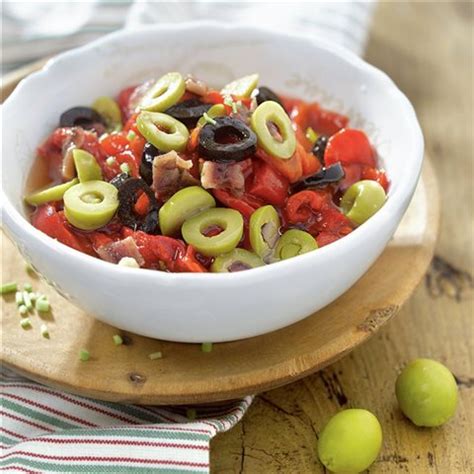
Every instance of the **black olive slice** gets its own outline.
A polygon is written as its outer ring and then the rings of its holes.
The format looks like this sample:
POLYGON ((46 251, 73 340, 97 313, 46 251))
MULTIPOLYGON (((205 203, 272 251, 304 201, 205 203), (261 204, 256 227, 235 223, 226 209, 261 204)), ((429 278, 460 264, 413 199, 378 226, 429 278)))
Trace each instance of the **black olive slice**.
POLYGON ((258 92, 256 96, 256 100, 258 105, 266 101, 273 101, 278 103, 283 106, 280 99, 276 93, 275 93, 270 89, 267 87, 263 86, 258 88, 258 92))
POLYGON ((312 152, 318 159, 323 166, 324 166, 324 155, 325 151, 328 141, 328 137, 324 135, 321 135, 316 141, 314 146, 312 150, 312 152))
POLYGON ((149 185, 151 185, 153 181, 153 162, 156 156, 161 155, 165 153, 157 148, 153 145, 151 143, 147 142, 144 147, 139 168, 139 172, 144 181, 149 185))
POLYGON ((204 103, 197 99, 190 99, 179 103, 167 109, 164 113, 171 116, 180 121, 189 127, 194 127, 201 116, 211 108, 212 104, 204 103))
POLYGON ((72 127, 77 126, 81 127, 85 129, 93 129, 95 124, 99 123, 105 126, 105 122, 102 116, 93 109, 88 107, 79 106, 69 109, 61 114, 59 124, 60 127, 72 127))
POLYGON ((131 177, 127 174, 129 173, 120 173, 110 180, 110 184, 114 185, 117 189, 127 180, 131 177))
POLYGON ((308 189, 321 187, 330 184, 337 183, 345 177, 344 169, 340 163, 335 164, 321 170, 313 175, 302 180, 296 183, 292 188, 293 191, 299 191, 304 189, 308 189))
POLYGON ((152 234, 157 233, 158 229, 158 216, 159 204, 155 197, 153 190, 140 178, 130 178, 119 184, 118 191, 119 206, 117 215, 122 224, 135 230, 140 230, 152 234), (149 211, 145 217, 137 216, 133 209, 136 202, 138 191, 142 191, 148 196, 149 202, 149 211))
POLYGON ((221 162, 230 161, 240 161, 245 159, 252 155, 256 152, 257 138, 254 132, 240 120, 230 117, 217 117, 214 124, 207 123, 199 133, 199 152, 202 157, 209 160, 221 162))

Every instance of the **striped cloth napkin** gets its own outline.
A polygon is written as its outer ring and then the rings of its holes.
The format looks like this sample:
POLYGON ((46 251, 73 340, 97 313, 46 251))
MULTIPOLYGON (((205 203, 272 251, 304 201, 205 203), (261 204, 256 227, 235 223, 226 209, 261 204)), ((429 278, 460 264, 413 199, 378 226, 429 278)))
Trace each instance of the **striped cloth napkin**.
MULTIPOLYGON (((242 400, 216 405, 190 408, 123 405, 97 401, 61 392, 27 380, 4 368, 0 375, 1 396, 0 457, 0 471, 23 473, 103 473, 194 473, 209 472, 209 442, 216 434, 230 429, 241 419, 253 399, 249 396, 242 400)), ((202 19, 243 22, 308 33, 342 45, 359 54, 363 52, 374 3, 370 1, 358 2, 208 2, 204 0, 163 2, 149 0, 93 1, 83 2, 4 2, 2 20, 2 74, 31 61, 87 42, 107 32, 123 27, 136 28, 145 23, 175 22, 202 19)))

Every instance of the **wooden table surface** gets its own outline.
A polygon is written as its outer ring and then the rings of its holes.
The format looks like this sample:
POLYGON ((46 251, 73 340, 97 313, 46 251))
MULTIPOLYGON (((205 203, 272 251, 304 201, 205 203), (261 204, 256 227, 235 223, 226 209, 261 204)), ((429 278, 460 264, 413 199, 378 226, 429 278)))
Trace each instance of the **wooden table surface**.
POLYGON ((211 445, 211 465, 214 473, 325 473, 315 454, 318 435, 328 418, 343 408, 362 407, 374 412, 383 426, 384 444, 380 457, 370 469, 370 473, 469 473, 474 471, 473 454, 473 366, 472 362, 473 320, 473 240, 473 4, 469 2, 412 2, 399 1, 378 4, 367 52, 368 61, 388 73, 414 104, 424 131, 426 146, 436 169, 441 191, 442 224, 435 258, 427 277, 399 314, 367 343, 327 369, 288 386, 259 395, 242 422, 229 432, 218 436, 211 445), (407 421, 398 410, 394 393, 394 384, 399 368, 415 357, 430 357, 445 363, 459 380, 460 402, 455 418, 445 426, 437 429, 419 429, 407 421))

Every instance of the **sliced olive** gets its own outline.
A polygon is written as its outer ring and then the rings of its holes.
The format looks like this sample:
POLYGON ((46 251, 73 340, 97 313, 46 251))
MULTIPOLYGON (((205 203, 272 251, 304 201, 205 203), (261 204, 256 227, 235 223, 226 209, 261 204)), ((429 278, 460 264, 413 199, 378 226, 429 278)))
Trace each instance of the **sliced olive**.
POLYGON ((250 97, 251 94, 256 87, 258 82, 259 76, 258 74, 252 74, 235 80, 223 87, 221 94, 225 96, 228 95, 233 95, 239 97, 250 97))
POLYGON ((213 208, 205 211, 185 221, 182 227, 182 235, 185 241, 194 247, 197 251, 206 256, 217 256, 231 251, 237 246, 243 235, 243 219, 241 214, 236 210, 224 208, 213 208), (219 234, 207 237, 205 233, 211 229, 217 228, 222 230, 219 234))
POLYGON ((74 149, 72 152, 75 166, 80 183, 95 180, 102 180, 102 174, 101 169, 97 162, 96 158, 91 154, 84 150, 78 149, 74 149))
POLYGON ((239 248, 235 248, 234 250, 226 254, 217 257, 212 264, 210 268, 212 272, 234 272, 241 271, 262 266, 265 265, 261 258, 252 252, 239 248))
POLYGON ((69 188, 64 195, 64 211, 66 219, 74 226, 83 230, 93 230, 101 227, 107 224, 113 217, 119 205, 117 189, 109 183, 97 180, 77 184, 69 188))
POLYGON ((282 159, 290 159, 296 150, 296 140, 295 133, 292 127, 291 121, 282 106, 275 102, 271 101, 266 101, 259 105, 253 113, 251 117, 251 125, 252 129, 257 135, 259 145, 267 153, 275 157, 282 159), (269 123, 275 125, 278 130, 278 136, 276 136, 269 130, 269 123))
POLYGON ((179 231, 182 225, 186 220, 207 209, 215 207, 216 203, 213 196, 199 186, 192 186, 180 190, 173 195, 161 208, 159 212, 159 222, 161 231, 163 235, 174 235, 179 231))
POLYGON ((143 97, 140 104, 140 108, 144 110, 158 112, 162 112, 177 103, 184 93, 186 88, 184 79, 180 73, 176 72, 171 72, 166 74, 159 79, 157 81, 143 97))
POLYGON ((137 125, 138 129, 145 139, 157 148, 165 153, 172 150, 179 151, 183 151, 186 147, 189 136, 188 130, 186 126, 174 118, 163 113, 155 112, 145 112, 140 113, 137 119, 137 125))
POLYGON ((280 238, 277 245, 275 254, 276 258, 283 260, 290 258, 309 252, 318 248, 317 242, 312 235, 304 231, 296 229, 290 229, 283 234, 280 238))
POLYGON ((258 92, 255 97, 257 102, 259 105, 264 102, 268 101, 272 101, 282 105, 281 101, 277 94, 273 92, 270 88, 263 86, 258 87, 258 92))
POLYGON ((108 131, 119 131, 122 127, 122 118, 120 108, 116 101, 108 96, 103 96, 98 98, 93 102, 92 107, 104 120, 108 131))
POLYGON ((340 205, 345 215, 354 223, 358 225, 362 224, 378 211, 383 205, 386 199, 386 195, 383 187, 378 182, 371 180, 362 180, 351 185, 344 194, 341 200, 340 205))
POLYGON ((179 103, 169 108, 164 112, 180 121, 189 127, 194 127, 196 124, 199 118, 211 108, 211 104, 204 103, 197 99, 190 99, 179 103))
MULTIPOLYGON (((215 118, 220 117, 226 115, 225 110, 225 106, 222 104, 214 104, 206 113, 208 118, 215 119, 215 118)), ((205 123, 209 123, 207 119, 203 116, 198 120, 197 125, 202 127, 203 126, 207 124, 205 123)))
POLYGON ((139 170, 141 176, 148 185, 151 185, 153 181, 153 162, 156 156, 164 154, 163 152, 150 143, 147 142, 143 149, 139 170))
POLYGON ((324 169, 322 169, 313 175, 306 178, 294 184, 292 188, 293 191, 299 191, 303 189, 308 189, 321 187, 330 184, 337 183, 345 177, 345 173, 342 166, 339 162, 324 169))
POLYGON ((328 141, 328 137, 324 135, 320 135, 317 139, 312 150, 312 152, 318 159, 323 166, 325 164, 324 159, 324 155, 325 151, 328 141))
POLYGON ((62 113, 60 117, 59 126, 62 127, 72 127, 77 126, 81 127, 85 129, 89 129, 94 128, 95 124, 99 123, 105 126, 104 120, 95 110, 89 107, 78 106, 70 109, 62 113))
POLYGON ((245 159, 254 154, 256 150, 257 139, 253 131, 240 120, 230 117, 217 117, 214 124, 208 123, 203 127, 199 134, 199 152, 202 157, 212 161, 240 161, 245 159))
POLYGON ((281 224, 279 215, 273 206, 268 205, 258 208, 251 216, 249 226, 249 231, 251 246, 255 253, 267 263, 269 263, 273 254, 276 245, 280 236, 279 231, 281 224))
POLYGON ((120 173, 110 180, 110 184, 114 185, 117 188, 119 188, 126 180, 130 178, 129 174, 127 173, 120 173))
POLYGON ((141 178, 129 178, 119 185, 118 190, 118 198, 119 202, 118 211, 118 216, 121 222, 126 226, 136 230, 140 230, 151 234, 157 232, 158 222, 158 215, 159 205, 154 193, 148 185, 141 178), (149 199, 148 212, 145 216, 139 216, 134 212, 134 207, 140 191, 145 193, 149 199))
POLYGON ((63 198, 64 194, 68 189, 77 184, 80 181, 76 178, 72 180, 65 183, 47 188, 28 195, 24 198, 27 203, 34 206, 38 206, 48 202, 59 201, 63 198))

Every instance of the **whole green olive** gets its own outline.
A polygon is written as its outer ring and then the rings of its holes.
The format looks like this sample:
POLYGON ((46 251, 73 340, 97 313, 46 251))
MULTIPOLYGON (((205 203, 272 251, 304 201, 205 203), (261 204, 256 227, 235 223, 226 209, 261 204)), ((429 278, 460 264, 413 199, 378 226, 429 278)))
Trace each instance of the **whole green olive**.
POLYGON ((323 465, 329 470, 335 473, 359 473, 365 470, 376 460, 382 445, 382 431, 379 421, 371 412, 363 409, 347 409, 338 413, 330 419, 320 434, 318 442, 318 456, 323 465))
POLYGON ((453 375, 442 363, 429 359, 417 359, 408 364, 399 375, 396 382, 396 396, 402 412, 417 426, 431 427, 440 426, 450 419, 455 413, 458 401, 458 388, 453 375))
POLYGON ((378 182, 371 180, 362 180, 351 185, 344 194, 341 200, 340 205, 345 215, 355 224, 359 225, 365 222, 381 208, 385 202, 386 196, 384 189, 378 182))

